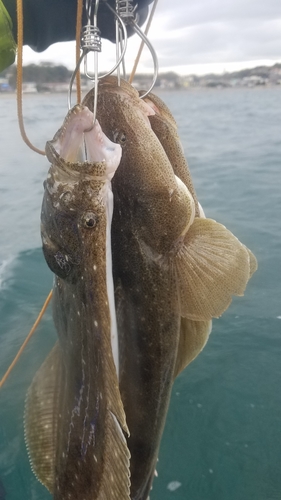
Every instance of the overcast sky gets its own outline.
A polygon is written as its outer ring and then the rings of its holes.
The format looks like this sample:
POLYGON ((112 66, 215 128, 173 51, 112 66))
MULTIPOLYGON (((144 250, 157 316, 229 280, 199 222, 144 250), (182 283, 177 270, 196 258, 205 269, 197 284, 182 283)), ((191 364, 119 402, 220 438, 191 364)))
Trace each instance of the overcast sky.
MULTIPOLYGON (((246 67, 252 67, 262 64, 271 64, 281 61, 281 0, 159 0, 154 19, 149 34, 149 38, 157 52, 159 60, 160 71, 172 70, 182 74, 232 71, 246 67)), ((71 69, 74 67, 74 57, 75 47, 73 42, 52 45, 46 52, 38 54, 26 47, 24 51, 24 65, 32 62, 51 61, 58 63, 62 63, 71 69)), ((103 48, 99 60, 99 67, 101 71, 108 70, 112 67, 115 55, 115 46, 109 42, 103 40, 103 48)), ((126 68, 129 72, 139 44, 139 37, 135 36, 129 39, 129 45, 126 58, 126 68)), ((152 69, 151 57, 145 52, 139 67, 140 72, 148 71, 152 69)))

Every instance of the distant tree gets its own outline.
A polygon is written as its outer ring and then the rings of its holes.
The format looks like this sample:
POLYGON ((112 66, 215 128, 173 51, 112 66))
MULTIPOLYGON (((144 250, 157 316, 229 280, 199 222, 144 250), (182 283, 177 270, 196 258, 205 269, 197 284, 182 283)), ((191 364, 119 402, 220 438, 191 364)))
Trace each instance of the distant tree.
POLYGON ((174 88, 179 88, 181 85, 180 80, 180 76, 176 73, 171 71, 169 72, 163 73, 159 73, 159 74, 156 81, 156 85, 161 85, 161 82, 165 81, 173 84, 174 88))
MULTIPOLYGON (((45 62, 38 65, 34 64, 30 64, 23 67, 23 82, 34 82, 38 84, 53 82, 68 82, 72 74, 72 71, 68 70, 65 66, 61 65, 54 65, 53 63, 45 62)), ((17 70, 15 65, 5 70, 5 75, 9 75, 9 83, 14 89, 16 86, 16 78, 17 70)), ((3 71, 1 75, 3 75, 3 71)))

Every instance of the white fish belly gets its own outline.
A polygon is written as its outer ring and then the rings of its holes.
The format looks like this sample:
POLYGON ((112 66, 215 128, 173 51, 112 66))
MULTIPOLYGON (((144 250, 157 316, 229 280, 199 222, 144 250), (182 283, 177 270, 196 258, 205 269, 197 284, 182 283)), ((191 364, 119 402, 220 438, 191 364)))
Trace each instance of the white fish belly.
POLYGON ((119 381, 119 353, 118 336, 116 314, 114 294, 114 289, 112 269, 112 260, 111 237, 111 226, 113 211, 113 194, 111 188, 111 183, 108 183, 107 191, 106 204, 106 214, 107 218, 106 233, 106 277, 107 289, 108 303, 110 312, 111 324, 111 341, 112 353, 116 369, 118 379, 119 381))

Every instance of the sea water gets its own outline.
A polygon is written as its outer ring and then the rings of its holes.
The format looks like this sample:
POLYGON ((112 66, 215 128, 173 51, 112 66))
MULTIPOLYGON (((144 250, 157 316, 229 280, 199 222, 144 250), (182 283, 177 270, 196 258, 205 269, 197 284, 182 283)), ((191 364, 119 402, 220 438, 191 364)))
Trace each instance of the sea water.
MULTIPOLYGON (((198 196, 207 216, 221 222, 255 253, 259 263, 259 269, 249 283, 244 297, 234 299, 228 311, 220 319, 213 321, 213 331, 203 352, 177 379, 174 386, 157 468, 158 476, 154 481, 150 500, 281 500, 281 299, 281 87, 246 89, 199 89, 177 92, 164 92, 160 94, 175 116, 198 196)), ((15 95, 0 96, 0 377, 2 376, 31 327, 52 285, 52 275, 43 259, 40 240, 40 209, 43 193, 43 181, 49 168, 47 160, 29 150, 20 137, 17 124, 15 95)), ((51 498, 46 489, 37 481, 30 468, 24 441, 23 419, 25 395, 32 378, 55 342, 56 336, 49 308, 32 340, 0 393, 0 499, 15 500, 47 500, 51 498)), ((37 147, 42 148, 58 129, 67 111, 65 95, 30 95, 24 97, 24 116, 29 137, 37 147)))

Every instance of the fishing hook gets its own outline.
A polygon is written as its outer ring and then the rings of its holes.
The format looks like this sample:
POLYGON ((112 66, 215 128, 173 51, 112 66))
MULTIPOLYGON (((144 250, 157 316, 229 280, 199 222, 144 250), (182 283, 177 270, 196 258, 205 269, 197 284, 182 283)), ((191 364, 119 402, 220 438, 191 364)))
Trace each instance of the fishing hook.
POLYGON ((97 22, 99 3, 100 0, 96 0, 93 17, 93 23, 91 22, 92 18, 92 14, 93 0, 86 0, 85 6, 87 17, 87 23, 83 28, 83 33, 81 43, 82 52, 78 62, 70 80, 68 95, 68 108, 71 109, 71 94, 74 81, 82 61, 84 60, 84 68, 85 74, 89 79, 94 81, 94 87, 95 91, 94 95, 93 126, 95 122, 97 110, 98 84, 99 80, 112 74, 117 69, 118 84, 120 85, 120 72, 119 68, 121 63, 123 64, 123 72, 125 75, 125 65, 124 60, 127 47, 127 25, 130 25, 150 51, 153 60, 154 70, 153 79, 148 91, 143 94, 141 98, 147 96, 154 86, 158 75, 158 61, 156 53, 152 45, 137 23, 136 9, 137 5, 134 7, 131 0, 116 0, 116 10, 113 9, 106 0, 103 0, 108 8, 115 16, 116 24, 116 63, 110 71, 99 77, 98 74, 98 53, 101 52, 101 37, 97 22), (92 50, 94 53, 94 74, 89 74, 88 67, 87 56, 92 50), (121 53, 119 56, 119 43, 121 48, 121 53))
MULTIPOLYGON (((123 22, 123 19, 126 27, 131 20, 135 20, 135 12, 137 5, 134 7, 131 0, 115 0, 115 4, 116 12, 120 17, 123 22)), ((121 36, 120 29, 117 17, 116 20, 116 60, 119 56, 119 45, 121 48, 123 51, 123 40, 121 36)), ((122 61, 123 74, 123 78, 126 79, 125 58, 123 58, 122 61)), ((118 84, 120 87, 120 66, 118 66, 117 71, 117 78, 118 84)))
POLYGON ((138 17, 136 17, 136 13, 137 5, 133 6, 132 0, 116 0, 116 10, 122 19, 124 19, 124 24, 129 24, 131 21, 138 20, 138 17))
POLYGON ((134 30, 146 45, 148 48, 152 56, 154 68, 154 73, 152 83, 148 90, 141 97, 142 99, 148 95, 149 93, 153 88, 156 82, 158 74, 159 68, 157 55, 154 48, 147 37, 142 31, 134 20, 129 23, 132 25, 134 30))
POLYGON ((119 67, 121 63, 124 58, 127 48, 127 30, 125 24, 117 12, 106 2, 105 3, 108 8, 116 17, 122 29, 123 33, 123 43, 124 41, 123 49, 119 58, 113 68, 107 73, 103 75, 99 78, 104 78, 110 75, 119 67))
MULTIPOLYGON (((154 73, 152 83, 147 92, 140 97, 143 98, 147 96, 154 86, 157 79, 159 69, 157 56, 155 51, 152 45, 145 34, 138 25, 138 18, 136 14, 137 5, 133 6, 132 0, 116 0, 116 10, 126 25, 131 25, 136 34, 140 37, 142 41, 148 48, 152 56, 154 68, 154 73)), ((118 75, 118 83, 120 86, 120 75, 118 75)), ((116 30, 116 44, 118 37, 116 28, 116 30)))
POLYGON ((133 26, 134 31, 136 32, 145 44, 149 50, 152 56, 153 62, 153 67, 154 71, 153 76, 152 83, 147 91, 141 96, 141 100, 149 94, 153 88, 157 79, 159 68, 157 55, 152 44, 150 42, 147 37, 140 28, 135 21, 130 22, 133 26))
POLYGON ((91 0, 87 0, 86 8, 88 20, 87 24, 83 29, 83 34, 81 46, 82 52, 78 62, 72 75, 70 81, 68 93, 68 108, 71 109, 71 96, 73 84, 79 69, 83 60, 86 59, 87 55, 90 51, 94 51, 94 74, 93 76, 89 74, 86 60, 85 74, 90 80, 94 80, 95 84, 94 116, 93 123, 95 122, 97 106, 98 82, 101 79, 112 74, 119 66, 124 58, 127 48, 127 32, 126 27, 120 16, 118 14, 107 2, 105 2, 108 8, 115 16, 123 33, 123 47, 119 58, 111 70, 102 76, 98 76, 98 52, 101 52, 101 48, 100 31, 97 25, 97 13, 99 4, 99 0, 96 0, 93 22, 93 26, 91 23, 91 13, 92 5, 91 0))
POLYGON ((95 94, 93 124, 95 121, 96 117, 98 82, 98 52, 101 52, 101 40, 100 31, 97 25, 97 17, 99 5, 99 0, 96 0, 93 18, 93 24, 91 23, 92 13, 92 0, 86 0, 86 4, 85 7, 87 15, 87 24, 83 28, 83 32, 81 42, 81 46, 82 52, 78 62, 70 80, 68 95, 68 108, 71 109, 71 94, 74 80, 82 62, 84 59, 84 68, 85 74, 89 79, 94 80, 95 94), (90 51, 94 51, 94 76, 90 75, 88 71, 87 57, 90 51))

